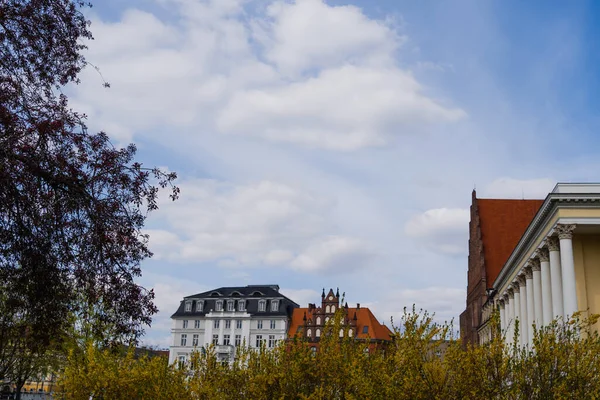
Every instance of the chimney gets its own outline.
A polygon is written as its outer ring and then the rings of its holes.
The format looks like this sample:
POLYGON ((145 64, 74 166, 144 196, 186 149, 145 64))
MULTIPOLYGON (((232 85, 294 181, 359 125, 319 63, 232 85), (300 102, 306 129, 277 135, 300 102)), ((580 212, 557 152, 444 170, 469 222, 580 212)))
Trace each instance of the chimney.
POLYGON ((360 308, 360 303, 357 303, 357 307, 356 307, 358 311, 360 308))

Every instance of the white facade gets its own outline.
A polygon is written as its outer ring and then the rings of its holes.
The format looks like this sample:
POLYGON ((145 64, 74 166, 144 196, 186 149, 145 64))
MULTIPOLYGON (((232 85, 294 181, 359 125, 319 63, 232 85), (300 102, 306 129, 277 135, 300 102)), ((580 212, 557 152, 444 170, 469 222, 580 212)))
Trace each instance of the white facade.
MULTIPOLYGON (((241 295, 242 297, 225 297, 228 293, 222 293, 223 297, 215 298, 185 298, 177 313, 172 317, 171 342, 169 357, 170 364, 177 361, 185 362, 189 360, 193 351, 203 351, 213 345, 218 358, 223 361, 232 361, 235 356, 236 349, 243 345, 252 348, 259 348, 263 346, 270 348, 275 347, 278 342, 287 338, 289 315, 285 309, 290 302, 294 307, 299 306, 284 297, 257 297, 241 295), (200 314, 196 313, 186 303, 193 301, 194 306, 198 307, 198 303, 211 304, 211 308, 200 314)), ((240 294, 241 290, 228 290, 240 294)), ((218 289, 223 292, 227 290, 218 289)))

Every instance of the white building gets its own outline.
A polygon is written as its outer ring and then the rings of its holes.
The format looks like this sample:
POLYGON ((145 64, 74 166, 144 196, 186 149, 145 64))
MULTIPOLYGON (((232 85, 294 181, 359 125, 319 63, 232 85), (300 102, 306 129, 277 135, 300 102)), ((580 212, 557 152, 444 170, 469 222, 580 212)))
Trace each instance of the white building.
POLYGON ((292 311, 300 306, 280 293, 278 285, 249 285, 242 287, 224 287, 190 296, 184 297, 178 309, 172 316, 172 340, 169 353, 169 363, 179 361, 184 362, 188 360, 193 350, 201 351, 212 344, 220 360, 229 361, 234 360, 236 348, 244 345, 254 348, 260 348, 263 344, 267 347, 274 347, 278 341, 286 339, 292 311))
POLYGON ((486 321, 494 307, 499 307, 501 327, 509 342, 513 340, 515 321, 519 320, 520 330, 517 340, 519 345, 531 345, 533 336, 533 325, 544 326, 556 318, 567 319, 580 310, 584 315, 600 313, 600 184, 558 184, 546 198, 509 256, 493 283, 483 310, 483 322, 479 330, 480 341, 488 341, 491 333, 486 321))

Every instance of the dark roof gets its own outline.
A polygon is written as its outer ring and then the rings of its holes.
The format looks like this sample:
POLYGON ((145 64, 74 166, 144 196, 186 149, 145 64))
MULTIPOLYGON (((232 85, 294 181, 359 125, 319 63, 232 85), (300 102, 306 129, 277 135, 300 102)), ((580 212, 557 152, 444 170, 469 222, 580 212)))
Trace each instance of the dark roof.
POLYGON ((492 287, 495 280, 521 238, 543 203, 543 200, 517 200, 495 199, 477 199, 484 256, 485 261, 486 281, 488 288, 492 287))
MULTIPOLYGON (((223 287, 189 296, 184 297, 175 313, 170 317, 190 316, 188 317, 200 316, 204 316, 212 310, 216 310, 216 302, 219 300, 233 300, 235 309, 238 310, 238 305, 240 301, 245 301, 245 311, 252 315, 257 314, 265 317, 291 315, 293 309, 299 307, 299 305, 279 292, 277 285, 250 285, 239 287, 223 287), (262 298, 267 300, 266 311, 262 312, 258 312, 258 300, 262 298), (280 300, 278 311, 271 311, 271 299, 280 300), (186 301, 192 301, 192 312, 185 312, 185 305, 186 301), (203 311, 197 311, 196 304, 198 300, 204 301, 203 311)), ((226 309, 226 303, 222 306, 226 309)))

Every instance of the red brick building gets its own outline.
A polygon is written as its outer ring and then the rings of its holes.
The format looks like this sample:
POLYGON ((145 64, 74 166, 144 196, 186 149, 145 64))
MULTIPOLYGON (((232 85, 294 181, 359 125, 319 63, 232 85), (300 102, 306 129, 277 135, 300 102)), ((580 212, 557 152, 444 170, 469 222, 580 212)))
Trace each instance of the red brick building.
POLYGON ((492 290, 492 284, 543 203, 543 200, 478 199, 475 189, 472 193, 472 204, 470 208, 468 271, 466 310, 460 315, 460 328, 461 336, 464 346, 468 343, 479 344, 478 329, 482 322, 482 309, 487 300, 488 290, 492 290))
POLYGON ((339 289, 334 293, 331 288, 327 295, 323 289, 320 307, 313 303, 309 303, 307 308, 297 308, 293 310, 292 317, 288 332, 288 338, 298 337, 306 338, 308 342, 313 343, 316 350, 325 326, 330 319, 334 317, 335 312, 341 308, 343 312, 343 324, 346 328, 344 334, 359 340, 369 340, 373 343, 383 343, 391 341, 392 332, 388 327, 380 323, 368 308, 362 307, 358 304, 353 308, 348 307, 347 303, 342 306, 340 303, 339 289))

